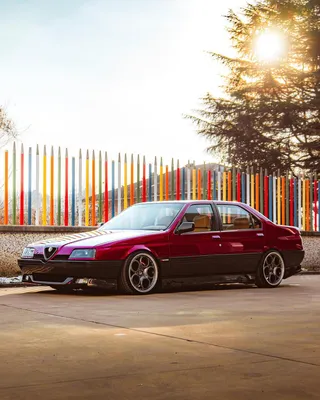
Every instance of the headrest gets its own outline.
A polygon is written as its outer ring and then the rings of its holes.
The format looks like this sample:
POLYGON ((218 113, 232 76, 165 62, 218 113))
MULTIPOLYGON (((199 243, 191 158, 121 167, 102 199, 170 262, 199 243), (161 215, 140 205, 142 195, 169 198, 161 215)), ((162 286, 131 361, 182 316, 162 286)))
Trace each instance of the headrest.
POLYGON ((249 219, 245 217, 237 217, 239 218, 235 218, 233 222, 235 230, 236 229, 249 229, 250 226, 249 219))
POLYGON ((210 230, 211 227, 210 220, 209 216, 205 215, 199 215, 195 217, 193 221, 195 224, 195 229, 201 229, 210 230))

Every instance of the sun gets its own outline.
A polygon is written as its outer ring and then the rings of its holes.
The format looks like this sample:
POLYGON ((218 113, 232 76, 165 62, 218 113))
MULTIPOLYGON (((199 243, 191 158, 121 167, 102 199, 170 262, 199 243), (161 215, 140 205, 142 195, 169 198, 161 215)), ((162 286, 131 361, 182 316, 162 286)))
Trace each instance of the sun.
POLYGON ((256 39, 254 42, 254 53, 259 61, 272 63, 277 61, 285 55, 286 49, 286 41, 284 36, 282 33, 275 31, 265 31, 258 34, 256 39))

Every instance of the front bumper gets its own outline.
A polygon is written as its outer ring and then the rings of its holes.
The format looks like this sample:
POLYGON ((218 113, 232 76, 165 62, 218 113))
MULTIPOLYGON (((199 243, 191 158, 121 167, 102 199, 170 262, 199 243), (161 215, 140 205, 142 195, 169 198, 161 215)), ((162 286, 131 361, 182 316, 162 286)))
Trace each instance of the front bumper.
POLYGON ((23 281, 27 281, 47 285, 66 285, 75 284, 76 280, 81 278, 83 279, 96 280, 100 280, 112 282, 117 281, 119 275, 121 270, 122 264, 122 260, 108 261, 46 261, 38 259, 19 259, 18 264, 22 272, 23 277, 23 281))

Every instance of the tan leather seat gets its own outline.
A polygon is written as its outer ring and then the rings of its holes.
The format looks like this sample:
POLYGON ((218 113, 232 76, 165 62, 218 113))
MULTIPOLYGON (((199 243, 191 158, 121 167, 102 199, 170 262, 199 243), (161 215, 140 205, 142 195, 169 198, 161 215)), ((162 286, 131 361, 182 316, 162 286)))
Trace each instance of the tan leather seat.
POLYGON ((194 231, 197 232, 210 231, 211 229, 211 221, 209 217, 210 216, 204 215, 198 215, 200 216, 196 216, 193 221, 195 225, 195 227, 194 231))
POLYGON ((237 217, 239 218, 235 218, 233 224, 234 222, 234 229, 250 229, 250 226, 249 219, 245 217, 237 217))

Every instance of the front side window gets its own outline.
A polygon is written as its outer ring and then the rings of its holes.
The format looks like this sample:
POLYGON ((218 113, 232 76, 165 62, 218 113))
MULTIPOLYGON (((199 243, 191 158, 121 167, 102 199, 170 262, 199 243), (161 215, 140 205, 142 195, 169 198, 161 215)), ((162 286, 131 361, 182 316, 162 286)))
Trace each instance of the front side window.
POLYGON ((218 210, 220 214, 222 222, 222 230, 231 230, 252 229, 261 229, 262 225, 260 220, 250 213, 241 207, 236 205, 217 205, 218 210))
POLYGON ((201 204, 197 205, 191 205, 187 210, 184 216, 183 221, 190 222, 194 222, 195 226, 194 232, 202 232, 211 231, 213 227, 213 211, 211 205, 201 204))

